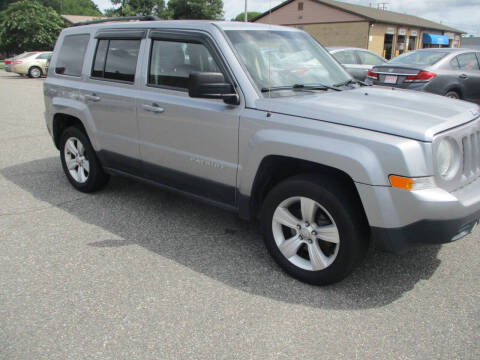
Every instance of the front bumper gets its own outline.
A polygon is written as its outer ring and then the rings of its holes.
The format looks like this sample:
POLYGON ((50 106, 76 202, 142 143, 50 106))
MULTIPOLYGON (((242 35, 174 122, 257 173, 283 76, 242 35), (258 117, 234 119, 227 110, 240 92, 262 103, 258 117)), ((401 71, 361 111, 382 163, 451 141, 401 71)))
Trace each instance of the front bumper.
POLYGON ((457 240, 472 231, 474 226, 480 217, 480 179, 477 180, 461 189, 451 193, 439 188, 415 191, 408 191, 385 186, 371 186, 363 184, 356 184, 371 228, 372 238, 381 249, 397 253, 401 253, 413 245, 422 243, 439 244, 457 240))

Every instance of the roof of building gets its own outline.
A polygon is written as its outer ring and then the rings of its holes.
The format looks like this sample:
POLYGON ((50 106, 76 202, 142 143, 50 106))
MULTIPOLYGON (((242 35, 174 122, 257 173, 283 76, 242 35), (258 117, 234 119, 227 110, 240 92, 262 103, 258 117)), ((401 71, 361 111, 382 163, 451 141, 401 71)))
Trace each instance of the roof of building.
MULTIPOLYGON (((385 10, 342 2, 333 0, 311 0, 313 1, 345 11, 365 18, 370 21, 395 24, 413 26, 436 30, 448 31, 458 33, 464 33, 463 31, 438 23, 416 16, 385 10)), ((296 0, 288 0, 271 9, 272 12, 296 0)), ((255 18, 251 21, 255 21, 264 16, 270 13, 270 9, 255 18)))
POLYGON ((106 17, 99 16, 79 15, 61 15, 61 18, 67 22, 73 25, 74 24, 100 19, 104 19, 106 17))

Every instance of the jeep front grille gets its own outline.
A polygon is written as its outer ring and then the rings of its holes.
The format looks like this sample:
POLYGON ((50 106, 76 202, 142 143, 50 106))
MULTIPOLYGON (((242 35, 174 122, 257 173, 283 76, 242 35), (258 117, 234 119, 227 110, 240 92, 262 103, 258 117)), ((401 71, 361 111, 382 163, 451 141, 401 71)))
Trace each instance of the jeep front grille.
POLYGON ((480 131, 473 131, 470 134, 462 137, 463 161, 463 174, 467 182, 473 181, 475 179, 480 175, 480 131))

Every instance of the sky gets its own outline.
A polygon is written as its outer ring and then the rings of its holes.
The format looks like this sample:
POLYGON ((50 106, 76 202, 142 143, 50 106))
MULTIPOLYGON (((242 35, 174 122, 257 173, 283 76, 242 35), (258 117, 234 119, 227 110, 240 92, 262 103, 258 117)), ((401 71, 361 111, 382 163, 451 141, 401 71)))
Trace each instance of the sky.
MULTIPOLYGON (((345 2, 367 6, 375 6, 379 3, 387 2, 386 9, 389 10, 418 16, 450 26, 464 31, 469 34, 480 36, 480 0, 342 0, 345 2)), ((244 10, 244 0, 223 0, 224 4, 224 17, 228 20, 233 18, 244 10)), ((274 6, 280 4, 283 0, 248 0, 248 11, 256 11, 263 12, 274 6)), ((112 7, 110 0, 93 0, 102 11, 108 8, 112 7)))

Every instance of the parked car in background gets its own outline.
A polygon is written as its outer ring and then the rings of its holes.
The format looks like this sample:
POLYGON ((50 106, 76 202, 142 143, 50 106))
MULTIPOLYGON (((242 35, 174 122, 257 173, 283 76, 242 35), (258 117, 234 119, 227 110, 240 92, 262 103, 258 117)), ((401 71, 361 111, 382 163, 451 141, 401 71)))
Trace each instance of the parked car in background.
POLYGON ((25 56, 21 57, 16 57, 13 62, 12 72, 23 75, 27 75, 32 78, 38 78, 47 73, 46 68, 47 60, 51 58, 52 52, 32 52, 25 56))
POLYGON ((11 72, 11 66, 13 59, 14 58, 8 58, 4 60, 4 70, 8 72, 11 72))
POLYGON ((372 52, 361 48, 349 47, 327 47, 327 50, 333 55, 336 60, 340 62, 347 71, 354 77, 359 80, 365 80, 368 72, 373 66, 386 64, 387 60, 372 52))
POLYGON ((393 59, 383 66, 376 66, 369 71, 368 78, 373 80, 373 84, 430 92, 452 98, 465 100, 480 103, 480 51, 471 49, 455 49, 444 48, 440 49, 423 49, 403 54, 393 59))

